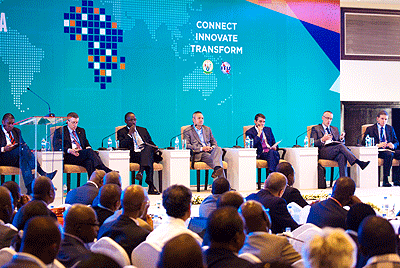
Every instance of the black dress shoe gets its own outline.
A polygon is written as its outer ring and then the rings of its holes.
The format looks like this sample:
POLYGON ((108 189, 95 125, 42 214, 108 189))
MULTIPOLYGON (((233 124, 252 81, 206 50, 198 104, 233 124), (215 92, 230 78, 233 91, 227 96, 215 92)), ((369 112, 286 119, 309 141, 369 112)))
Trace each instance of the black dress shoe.
POLYGON ((140 172, 138 172, 135 177, 136 180, 141 181, 143 178, 143 174, 140 172))
POLYGON ((46 173, 46 175, 45 176, 52 180, 55 176, 58 170, 56 170, 50 173, 46 173))
POLYGON ((216 178, 221 176, 223 173, 223 168, 221 167, 217 168, 213 171, 213 172, 211 176, 212 178, 216 178))
POLYGON ((392 187, 392 184, 391 184, 387 182, 388 183, 384 183, 383 182, 382 187, 392 187))
POLYGON ((396 182, 398 181, 392 183, 394 184, 392 185, 396 186, 400 186, 400 182, 396 182))
POLYGON ((160 195, 161 194, 158 190, 154 188, 155 189, 149 189, 148 192, 149 195, 160 195))
POLYGON ((368 165, 369 165, 370 161, 359 161, 358 164, 363 171, 368 165))

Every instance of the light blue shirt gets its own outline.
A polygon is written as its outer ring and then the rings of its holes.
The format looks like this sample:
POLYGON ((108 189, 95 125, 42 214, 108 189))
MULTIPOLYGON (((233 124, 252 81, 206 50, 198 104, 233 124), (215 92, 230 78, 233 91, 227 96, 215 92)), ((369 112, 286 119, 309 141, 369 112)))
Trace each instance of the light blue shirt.
POLYGON ((205 142, 203 134, 203 130, 202 126, 200 130, 198 129, 194 126, 193 126, 198 135, 203 146, 207 146, 207 144, 205 142))

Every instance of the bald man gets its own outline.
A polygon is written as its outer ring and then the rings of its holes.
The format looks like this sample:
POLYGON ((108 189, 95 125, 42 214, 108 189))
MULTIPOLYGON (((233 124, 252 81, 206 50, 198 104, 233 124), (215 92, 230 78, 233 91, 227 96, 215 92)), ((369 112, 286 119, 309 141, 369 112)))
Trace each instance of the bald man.
POLYGON ((346 230, 346 224, 347 210, 342 207, 347 206, 351 206, 354 204, 361 203, 361 200, 354 195, 355 190, 356 186, 354 181, 348 177, 342 177, 337 180, 334 184, 331 197, 323 201, 321 201, 311 206, 310 212, 307 219, 307 223, 311 223, 316 225, 321 228, 326 227, 338 227, 346 230))
POLYGON ((264 184, 264 189, 262 189, 257 193, 252 194, 247 197, 246 200, 254 200, 260 202, 264 207, 269 209, 269 213, 271 218, 271 222, 272 224, 271 229, 272 233, 281 233, 285 231, 289 227, 292 231, 299 226, 294 220, 289 213, 287 207, 287 203, 282 197, 287 185, 287 178, 282 173, 272 172, 267 178, 264 184))
POLYGON ((13 199, 10 192, 6 187, 0 186, 0 249, 5 247, 9 247, 11 243, 12 238, 17 234, 17 229, 9 223, 13 214, 13 199))
MULTIPOLYGON (((121 189, 122 185, 121 182, 121 178, 120 174, 116 171, 112 171, 107 173, 106 173, 103 179, 103 185, 110 184, 114 184, 120 187, 121 189)), ((98 193, 97 195, 93 201, 92 204, 93 208, 95 206, 98 206, 100 203, 100 196, 98 193)))
POLYGON ((84 244, 87 243, 93 242, 97 235, 99 229, 99 225, 96 214, 92 208, 81 204, 75 204, 70 207, 64 217, 64 235, 57 258, 64 266, 68 268, 73 266, 77 262, 85 259, 90 254, 90 250, 87 249, 84 244))
POLYGON ((146 207, 147 199, 147 193, 140 185, 131 185, 125 189, 121 198, 122 208, 122 215, 118 217, 116 221, 109 222, 102 225, 98 235, 98 240, 102 237, 110 237, 124 248, 130 257, 133 249, 146 239, 149 233, 150 232, 140 227, 139 226, 138 218, 142 215, 146 207))
POLYGON ((87 183, 68 192, 65 201, 66 204, 74 204, 78 203, 79 204, 91 205, 93 201, 98 194, 99 193, 99 189, 103 186, 103 178, 106 174, 105 171, 101 170, 95 170, 91 175, 90 179, 87 183))
POLYGON ((121 204, 121 189, 118 185, 112 184, 105 184, 100 190, 100 203, 96 206, 93 207, 97 215, 100 226, 103 224, 106 219, 113 215, 116 210, 118 210, 121 204))
POLYGON ((242 204, 239 211, 244 220, 245 228, 247 234, 246 239, 242 248, 239 252, 239 254, 246 253, 250 253, 256 256, 264 263, 282 263, 290 265, 301 259, 300 254, 295 250, 286 237, 279 236, 268 233, 270 225, 270 220, 269 216, 265 211, 261 203, 254 201, 247 201, 246 203, 242 204))

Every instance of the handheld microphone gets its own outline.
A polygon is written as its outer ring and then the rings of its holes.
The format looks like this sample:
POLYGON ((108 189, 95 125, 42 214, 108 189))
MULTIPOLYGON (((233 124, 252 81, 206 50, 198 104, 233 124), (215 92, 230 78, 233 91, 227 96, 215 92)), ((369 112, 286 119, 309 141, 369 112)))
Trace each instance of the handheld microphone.
POLYGON ((298 145, 298 138, 303 135, 309 132, 310 131, 311 131, 312 128, 309 128, 311 129, 307 130, 296 137, 295 145, 291 148, 299 148, 303 146, 298 145))
POLYGON ((55 114, 51 112, 51 109, 49 103, 46 101, 41 97, 33 91, 28 87, 27 86, 27 90, 31 92, 44 102, 48 105, 49 114, 48 114, 44 117, 55 117, 55 114))
POLYGON ((101 142, 101 147, 97 149, 100 150, 107 150, 107 148, 104 148, 104 147, 103 143, 106 138, 108 138, 116 133, 118 131, 114 131, 114 132, 104 137, 101 142))
MULTIPOLYGON (((174 147, 172 147, 172 143, 173 139, 181 135, 182 135, 187 132, 191 130, 190 126, 189 125, 188 129, 187 129, 181 133, 179 133, 179 134, 172 137, 170 141, 170 147, 168 147, 165 149, 172 150, 176 148, 174 147)), ((194 125, 195 128, 197 125, 194 125)))
POLYGON ((236 144, 235 142, 236 145, 232 147, 235 148, 242 148, 242 147, 238 145, 238 139, 244 135, 246 133, 243 133, 236 138, 236 144))

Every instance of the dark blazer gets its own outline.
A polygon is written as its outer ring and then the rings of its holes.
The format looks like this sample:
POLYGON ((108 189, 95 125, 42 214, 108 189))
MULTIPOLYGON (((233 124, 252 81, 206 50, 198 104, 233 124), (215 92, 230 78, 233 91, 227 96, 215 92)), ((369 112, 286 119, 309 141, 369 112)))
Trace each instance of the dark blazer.
POLYGON ((289 203, 294 202, 298 204, 299 206, 304 207, 309 204, 307 202, 303 197, 298 189, 291 186, 287 186, 283 195, 282 198, 285 199, 286 203, 289 204, 289 203))
POLYGON ((227 250, 228 249, 216 248, 210 248, 206 250, 205 254, 207 265, 208 268, 230 268, 234 267, 236 268, 259 267, 263 267, 261 266, 256 266, 246 260, 240 258, 231 251, 227 250))
MULTIPOLYGON (((69 148, 70 150, 72 147, 71 137, 67 126, 62 127, 64 128, 59 128, 55 131, 53 139, 54 150, 58 151, 62 149, 66 154, 69 148)), ((82 149, 86 149, 87 147, 91 147, 88 140, 87 140, 85 131, 83 128, 77 127, 76 132, 82 149)))
POLYGON ((61 242, 59 251, 57 256, 57 260, 61 262, 66 268, 72 267, 75 263, 79 261, 84 260, 88 257, 89 257, 90 252, 91 251, 86 248, 82 242, 73 237, 68 235, 69 234, 64 234, 64 238, 61 242))
POLYGON ((333 199, 330 198, 312 205, 307 219, 307 223, 311 223, 321 228, 326 227, 336 227, 341 228, 345 230, 346 228, 346 223, 347 211, 343 208, 333 199))
POLYGON ((13 229, 12 229, 7 226, 0 224, 0 248, 10 247, 11 243, 11 241, 17 233, 17 231, 13 229))
POLYGON ((293 219, 288 211, 286 201, 282 198, 274 196, 266 189, 262 189, 257 193, 250 194, 245 200, 255 200, 261 203, 264 207, 269 209, 269 213, 271 220, 271 231, 274 233, 281 233, 285 231, 285 228, 290 227, 292 231, 299 226, 293 219))
MULTIPOLYGON (((257 155, 258 155, 262 154, 263 150, 262 146, 261 139, 257 134, 258 134, 257 130, 254 125, 253 127, 247 130, 245 134, 247 136, 254 141, 254 148, 257 148, 257 155)), ((264 133, 268 143, 270 146, 274 145, 276 141, 275 140, 274 136, 270 127, 264 127, 263 130, 264 133)))
MULTIPOLYGON (((386 125, 385 128, 385 133, 387 142, 389 142, 393 143, 394 147, 396 150, 399 144, 399 141, 398 141, 393 127, 389 125, 386 125)), ((377 124, 373 124, 375 125, 370 126, 366 129, 362 143, 364 146, 365 144, 365 138, 368 134, 371 137, 373 137, 375 141, 375 144, 378 144, 379 142, 380 133, 379 133, 377 124)))
MULTIPOLYGON (((193 125, 191 125, 183 131, 183 136, 187 143, 187 149, 188 149, 192 150, 195 154, 194 159, 194 161, 200 161, 203 152, 199 150, 203 147, 203 145, 193 125)), ((206 126, 202 125, 204 141, 208 146, 214 146, 214 147, 218 146, 210 128, 206 126)))
POLYGON ((95 211, 100 225, 101 227, 106 219, 114 214, 112 211, 98 206, 94 206, 93 208, 95 211))
POLYGON ((96 187, 93 183, 89 182, 85 184, 68 192, 65 201, 66 204, 74 204, 78 203, 80 204, 91 205, 96 196, 98 195, 99 191, 98 187, 96 187))
MULTIPOLYGON (((324 143, 321 140, 321 139, 325 134, 325 130, 321 123, 312 128, 310 136, 312 138, 314 138, 314 146, 319 148, 320 149, 324 147, 324 143)), ((332 138, 333 141, 340 141, 340 136, 338 128, 333 126, 330 126, 331 133, 333 137, 332 138)))
POLYGON ((98 233, 98 240, 102 237, 110 237, 125 249, 128 255, 131 256, 133 249, 137 247, 141 242, 145 241, 149 231, 146 230, 140 227, 131 219, 124 215, 120 215, 117 220, 102 225, 98 233))
MULTIPOLYGON (((11 131, 11 132, 16 143, 20 143, 18 144, 24 143, 24 141, 21 134, 21 130, 14 127, 11 131)), ((0 128, 0 148, 3 147, 5 147, 7 143, 7 139, 1 127, 0 128)))
MULTIPOLYGON (((19 167, 20 165, 19 160, 20 152, 18 147, 20 147, 19 145, 12 150, 8 152, 0 152, 0 165, 10 166, 14 166, 19 167)), ((16 143, 20 144, 24 144, 25 143, 22 137, 20 129, 14 128, 11 132, 16 143)), ((0 126, 0 148, 5 147, 7 143, 7 138, 4 133, 0 126)), ((24 182, 27 183, 27 181, 24 182)))
MULTIPOLYGON (((120 144, 118 145, 122 148, 126 148, 132 150, 134 149, 133 137, 128 136, 129 130, 127 126, 125 126, 125 127, 118 130, 117 135, 117 140, 119 140, 120 144)), ((151 137, 146 128, 136 126, 136 128, 139 134, 143 141, 150 144, 155 145, 151 138, 151 137)))

